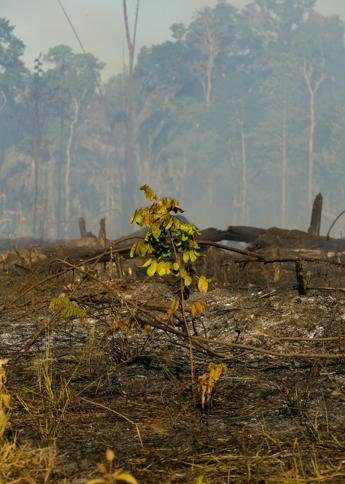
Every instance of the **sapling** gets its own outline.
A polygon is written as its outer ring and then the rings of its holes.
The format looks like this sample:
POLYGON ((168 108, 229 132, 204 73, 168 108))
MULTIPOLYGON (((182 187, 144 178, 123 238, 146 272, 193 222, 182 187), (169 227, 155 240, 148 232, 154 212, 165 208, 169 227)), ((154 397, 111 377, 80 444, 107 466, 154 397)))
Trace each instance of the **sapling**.
MULTIPOLYGON (((131 219, 131 223, 136 223, 140 226, 146 228, 147 232, 144 238, 135 242, 131 249, 130 256, 147 257, 142 267, 146 268, 146 272, 149 277, 173 275, 178 282, 179 287, 178 296, 171 301, 167 314, 172 323, 179 310, 181 314, 185 332, 189 341, 191 372, 193 386, 195 381, 192 348, 192 341, 188 327, 186 302, 189 296, 191 287, 195 286, 200 293, 204 294, 208 291, 209 279, 204 275, 197 275, 192 266, 200 256, 200 248, 197 241, 199 231, 196 225, 180 219, 177 215, 184 212, 177 199, 168 197, 158 198, 155 192, 147 185, 143 185, 140 189, 144 192, 146 199, 153 203, 149 206, 136 209, 131 219)), ((193 302, 189 309, 193 317, 203 314, 206 309, 206 303, 203 299, 193 302)))

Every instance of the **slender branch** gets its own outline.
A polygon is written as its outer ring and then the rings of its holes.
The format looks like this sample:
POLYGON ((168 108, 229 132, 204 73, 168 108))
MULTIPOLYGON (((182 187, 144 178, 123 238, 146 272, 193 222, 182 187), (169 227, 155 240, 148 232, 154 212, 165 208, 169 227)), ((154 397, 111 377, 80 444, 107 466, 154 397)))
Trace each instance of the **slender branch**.
POLYGON ((241 344, 237 343, 229 343, 222 340, 203 338, 202 337, 192 336, 192 341, 199 341, 202 343, 216 344, 225 347, 237 349, 241 349, 241 350, 264 354, 268 356, 275 357, 293 359, 317 359, 344 360, 345 362, 345 354, 313 353, 284 353, 268 350, 250 345, 241 344))
POLYGON ((310 343, 317 342, 332 342, 341 341, 345 340, 345 335, 340 336, 336 337, 325 337, 315 338, 297 337, 275 336, 267 332, 260 334, 260 335, 278 342, 284 341, 299 342, 306 342, 310 343))
POLYGON ((62 11, 72 30, 76 38, 83 53, 86 54, 86 51, 80 38, 75 28, 71 19, 63 5, 61 1, 62 0, 57 0, 58 3, 62 11))
MULTIPOLYGON (((338 267, 345 267, 345 263, 330 260, 314 258, 306 258, 296 257, 298 258, 290 257, 285 258, 263 259, 264 260, 254 259, 233 259, 232 262, 237 264, 258 263, 268 264, 281 263, 286 263, 299 261, 302 262, 318 264, 323 264, 330 265, 338 267)), ((228 265, 227 263, 223 265, 228 265)))
POLYGON ((135 53, 136 44, 137 30, 139 14, 140 2, 140 0, 137 0, 136 9, 134 26, 133 37, 133 47, 135 53))
MULTIPOLYGON (((191 336, 191 340, 195 343, 202 344, 206 352, 209 345, 217 345, 223 347, 242 350, 245 351, 262 354, 272 357, 291 359, 300 359, 345 360, 345 354, 315 353, 283 353, 245 344, 235 343, 230 343, 223 340, 213 339, 196 336, 191 336)), ((138 310, 138 314, 142 313, 151 318, 150 324, 158 329, 169 332, 183 338, 187 338, 184 332, 182 332, 168 325, 158 318, 140 308, 138 310)), ((229 358, 230 355, 221 355, 225 358, 229 358)))
POLYGON ((128 13, 127 8, 127 1, 125 0, 123 0, 123 11, 125 28, 127 44, 129 48, 132 48, 132 44, 129 27, 128 13))
POLYGON ((332 229, 338 220, 345 214, 345 210, 344 210, 335 218, 330 226, 326 235, 326 239, 329 240, 330 236, 330 233, 332 229))

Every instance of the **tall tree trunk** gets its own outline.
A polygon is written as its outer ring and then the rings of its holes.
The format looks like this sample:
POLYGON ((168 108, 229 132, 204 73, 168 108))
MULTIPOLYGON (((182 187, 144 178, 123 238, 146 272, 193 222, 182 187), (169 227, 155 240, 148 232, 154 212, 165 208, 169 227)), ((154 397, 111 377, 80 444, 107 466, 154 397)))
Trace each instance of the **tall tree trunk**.
POLYGON ((137 141, 136 106, 135 99, 135 94, 134 77, 133 79, 135 57, 137 29, 139 13, 140 0, 137 0, 133 33, 131 34, 130 30, 127 5, 127 0, 123 0, 123 17, 125 29, 128 55, 128 63, 127 106, 127 121, 124 177, 124 183, 122 189, 123 228, 124 230, 127 228, 129 216, 135 207, 136 194, 138 187, 138 167, 139 161, 137 141))
POLYGON ((16 221, 15 236, 18 238, 22 237, 26 235, 25 230, 25 218, 23 212, 22 206, 22 202, 18 200, 16 208, 16 221))
POLYGON ((309 115, 308 138, 308 173, 307 196, 308 209, 311 210, 313 199, 314 177, 315 144, 315 136, 316 122, 315 105, 316 95, 324 79, 323 64, 321 67, 321 71, 317 79, 314 79, 314 67, 312 64, 305 61, 304 64, 304 76, 309 96, 309 115))
POLYGON ((212 101, 213 81, 213 75, 215 60, 216 49, 215 47, 214 40, 211 34, 209 34, 209 47, 207 64, 206 71, 206 82, 205 99, 206 107, 210 106, 212 101))
POLYGON ((314 91, 309 91, 310 97, 309 103, 310 101, 309 112, 309 123, 308 146, 308 190, 307 188, 308 194, 308 208, 310 208, 312 203, 313 189, 313 179, 315 151, 315 124, 316 126, 315 117, 315 95, 314 91))
POLYGON ((56 201, 54 197, 55 192, 56 188, 55 167, 55 161, 51 158, 47 165, 47 186, 46 190, 47 202, 47 211, 46 215, 47 221, 46 235, 48 239, 53 238, 56 234, 56 220, 55 205, 56 201))
POLYGON ((213 79, 215 63, 215 60, 219 50, 217 44, 214 32, 212 32, 211 28, 206 20, 205 27, 205 36, 202 43, 204 49, 203 53, 206 57, 206 62, 198 68, 202 69, 199 71, 200 81, 202 88, 204 97, 204 101, 207 108, 211 105, 212 101, 213 87, 213 79))
POLYGON ((41 125, 40 98, 39 100, 39 86, 36 84, 33 99, 34 104, 33 119, 33 133, 32 137, 33 155, 33 166, 34 170, 33 177, 34 188, 33 193, 33 237, 37 237, 37 223, 38 199, 39 177, 39 170, 41 151, 42 140, 41 125))
POLYGON ((57 192, 56 203, 56 237, 58 240, 61 238, 62 222, 63 181, 63 175, 64 153, 64 106, 65 76, 65 62, 63 57, 60 69, 60 74, 59 91, 60 96, 59 117, 59 145, 58 156, 56 164, 56 175, 57 179, 56 188, 57 192))
POLYGON ((287 165, 288 161, 287 156, 287 105, 286 92, 284 96, 282 127, 282 163, 281 186, 281 225, 284 229, 286 226, 286 222, 287 200, 287 165))
POLYGON ((244 225, 248 223, 248 172, 247 161, 246 144, 244 122, 242 119, 240 125, 241 147, 241 194, 240 198, 241 202, 240 201, 241 207, 241 223, 244 225))
POLYGON ((64 215, 65 221, 64 231, 66 236, 68 231, 71 217, 70 210, 70 183, 71 171, 72 157, 73 145, 74 139, 75 127, 78 121, 80 106, 80 104, 74 97, 72 101, 73 113, 72 118, 69 129, 69 135, 67 143, 66 152, 66 167, 64 180, 65 196, 65 211, 64 215))

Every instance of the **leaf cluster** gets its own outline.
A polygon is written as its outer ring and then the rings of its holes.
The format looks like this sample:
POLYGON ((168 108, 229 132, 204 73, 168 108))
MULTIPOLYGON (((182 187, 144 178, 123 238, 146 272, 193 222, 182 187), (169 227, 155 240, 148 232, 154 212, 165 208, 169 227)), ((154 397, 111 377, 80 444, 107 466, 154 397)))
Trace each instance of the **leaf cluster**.
POLYGON ((225 364, 220 364, 210 363, 208 366, 208 371, 201 375, 198 380, 199 385, 199 389, 201 401, 201 406, 204 411, 208 405, 209 406, 214 390, 216 384, 220 378, 222 374, 229 370, 225 364))
MULTIPOLYGON (((130 256, 149 257, 141 267, 146 268, 146 274, 150 277, 156 275, 161 276, 174 275, 181 283, 181 295, 172 301, 167 313, 170 319, 179 308, 183 309, 183 300, 188 298, 189 288, 194 282, 200 293, 207 293, 209 280, 203 275, 199 276, 195 274, 192 265, 200 256, 198 244, 196 238, 199 233, 197 226, 184 219, 178 218, 177 214, 184 212, 176 198, 163 197, 159 199, 154 191, 147 185, 143 185, 141 189, 148 200, 152 202, 150 206, 136 209, 131 219, 131 223, 135 223, 147 229, 145 238, 134 243, 130 251, 130 256)), ((194 317, 204 313, 206 306, 205 302, 199 301, 192 305, 191 312, 194 317)))
POLYGON ((199 232, 197 226, 193 224, 180 219, 175 215, 183 212, 178 201, 174 198, 165 197, 158 199, 156 194, 148 185, 144 185, 140 188, 145 194, 146 198, 153 202, 150 206, 137 209, 131 219, 131 223, 135 223, 147 229, 147 233, 144 239, 136 242, 132 247, 131 252, 131 257, 136 256, 142 257, 151 256, 144 264, 143 267, 147 268, 147 275, 151 277, 156 274, 160 276, 170 275, 171 273, 184 280, 184 286, 190 286, 193 282, 188 265, 195 262, 199 256, 199 248, 196 238, 199 232))
POLYGON ((62 318, 67 319, 79 319, 83 320, 87 317, 86 311, 80 308, 78 304, 74 301, 72 301, 67 297, 61 294, 60 296, 51 300, 49 307, 52 311, 59 314, 62 318))

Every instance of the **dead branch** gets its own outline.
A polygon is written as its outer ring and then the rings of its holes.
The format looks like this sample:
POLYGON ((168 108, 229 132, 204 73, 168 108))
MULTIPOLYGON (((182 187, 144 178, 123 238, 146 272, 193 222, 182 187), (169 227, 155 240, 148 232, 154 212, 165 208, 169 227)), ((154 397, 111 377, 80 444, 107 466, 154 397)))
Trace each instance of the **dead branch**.
POLYGON ((345 214, 345 210, 343 210, 339 215, 338 214, 336 218, 335 218, 330 226, 328 231, 326 235, 326 239, 329 240, 330 238, 330 233, 332 229, 338 220, 345 214))

